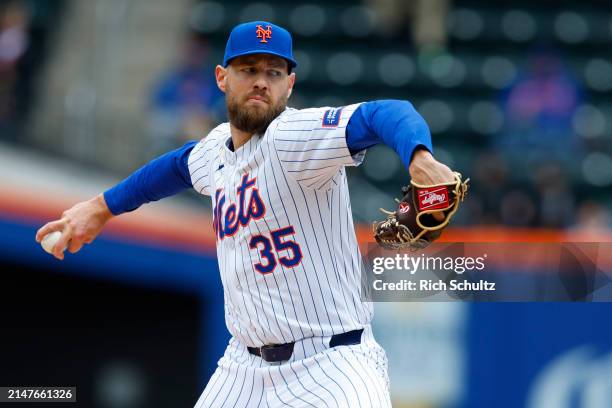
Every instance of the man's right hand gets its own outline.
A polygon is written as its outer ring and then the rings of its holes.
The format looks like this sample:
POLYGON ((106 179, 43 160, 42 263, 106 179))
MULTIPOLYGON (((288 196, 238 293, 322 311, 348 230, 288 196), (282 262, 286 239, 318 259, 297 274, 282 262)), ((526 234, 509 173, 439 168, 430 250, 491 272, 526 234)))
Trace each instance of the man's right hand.
POLYGON ((110 220, 113 216, 106 203, 102 194, 101 194, 89 200, 78 203, 71 208, 63 212, 62 217, 58 220, 53 221, 46 224, 37 231, 36 236, 36 241, 40 243, 43 238, 48 234, 55 231, 60 231, 62 235, 54 247, 52 253, 58 260, 63 260, 64 256, 63 249, 67 247, 70 253, 77 253, 85 243, 89 244, 99 235, 108 220, 110 220))

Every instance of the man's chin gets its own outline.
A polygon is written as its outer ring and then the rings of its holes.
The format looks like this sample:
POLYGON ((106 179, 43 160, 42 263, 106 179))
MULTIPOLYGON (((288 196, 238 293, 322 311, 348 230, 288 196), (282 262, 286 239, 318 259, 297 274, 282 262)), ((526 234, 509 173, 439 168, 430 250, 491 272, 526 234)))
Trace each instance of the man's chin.
POLYGON ((260 133, 264 132, 269 125, 284 109, 284 108, 276 110, 274 107, 263 101, 249 99, 239 105, 228 105, 228 113, 230 117, 230 120, 235 127, 245 132, 260 133))
POLYGON ((243 106, 244 111, 247 112, 249 117, 254 121, 259 122, 265 120, 267 116, 272 114, 268 105, 259 103, 255 104, 248 104, 243 106))
POLYGON ((243 105, 243 109, 249 112, 252 117, 254 115, 259 116, 264 116, 270 108, 268 104, 262 101, 254 100, 249 100, 243 105))

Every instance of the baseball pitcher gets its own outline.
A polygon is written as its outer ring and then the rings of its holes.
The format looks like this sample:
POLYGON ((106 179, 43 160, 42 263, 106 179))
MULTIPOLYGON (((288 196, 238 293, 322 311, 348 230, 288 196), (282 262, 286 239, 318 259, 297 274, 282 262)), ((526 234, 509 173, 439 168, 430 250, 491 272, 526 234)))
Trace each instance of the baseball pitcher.
POLYGON ((327 107, 298 110, 286 107, 295 82, 291 35, 287 30, 268 22, 258 21, 237 25, 229 35, 222 64, 215 71, 218 87, 225 93, 229 122, 220 124, 200 141, 195 141, 155 159, 106 192, 66 210, 60 219, 44 225, 35 236, 39 242, 49 232, 63 232, 52 253, 61 260, 65 246, 73 254, 95 239, 110 218, 191 187, 212 199, 218 261, 224 291, 226 324, 233 337, 195 407, 390 407, 386 355, 371 333, 372 305, 360 300, 362 262, 354 230, 345 167, 361 164, 367 148, 382 142, 394 149, 408 169, 413 182, 410 194, 386 220, 375 225, 375 237, 382 245, 396 248, 418 246, 435 238, 451 217, 466 187, 459 175, 433 158, 429 127, 409 102, 393 100, 374 101, 339 107, 327 107), (436 193, 420 198, 433 185, 436 193))

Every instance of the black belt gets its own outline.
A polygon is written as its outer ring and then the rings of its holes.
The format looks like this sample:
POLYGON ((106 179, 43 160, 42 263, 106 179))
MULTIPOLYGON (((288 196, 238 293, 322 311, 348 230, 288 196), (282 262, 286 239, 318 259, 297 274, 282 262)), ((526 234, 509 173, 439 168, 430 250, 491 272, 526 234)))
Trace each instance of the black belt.
MULTIPOLYGON (((247 347, 249 352, 250 353, 259 357, 268 362, 280 362, 289 360, 293 352, 295 342, 276 345, 267 345, 260 347, 247 347)), ((336 346, 360 344, 363 331, 363 329, 359 329, 339 334, 333 335, 330 340, 329 345, 330 348, 336 346)))

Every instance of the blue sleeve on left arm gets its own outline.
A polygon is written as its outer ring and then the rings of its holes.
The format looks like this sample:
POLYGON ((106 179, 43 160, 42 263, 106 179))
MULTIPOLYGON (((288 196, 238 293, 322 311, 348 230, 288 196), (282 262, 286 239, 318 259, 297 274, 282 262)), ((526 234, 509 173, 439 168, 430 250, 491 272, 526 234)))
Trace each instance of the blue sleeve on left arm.
POLYGON ((187 162, 191 151, 197 142, 192 140, 180 148, 163 155, 145 165, 121 182, 104 193, 104 197, 110 211, 115 215, 134 210, 146 203, 174 195, 186 189, 191 188, 192 184, 187 162))
POLYGON ((414 151, 418 146, 433 152, 430 132, 426 122, 409 102, 397 100, 382 100, 362 103, 351 117, 347 126, 346 133, 347 145, 352 155, 356 153, 382 142, 392 148, 397 152, 405 166, 409 166, 414 151))

